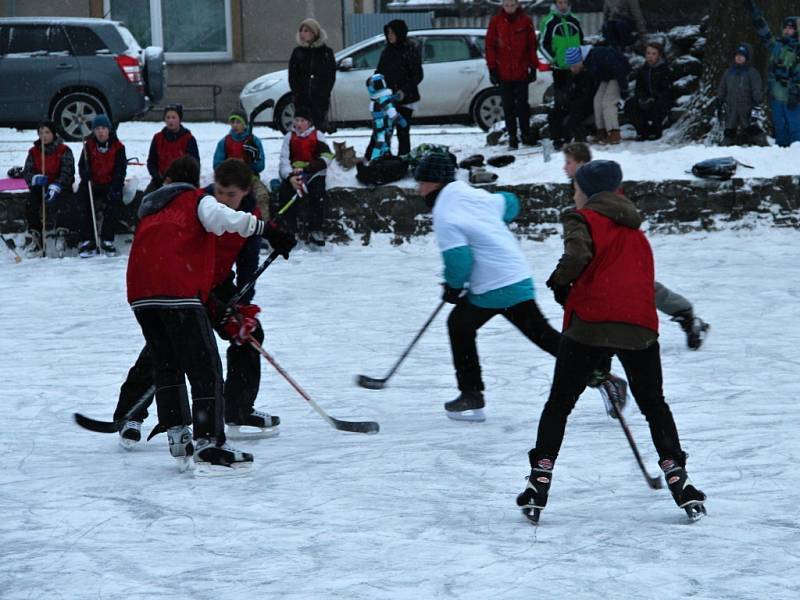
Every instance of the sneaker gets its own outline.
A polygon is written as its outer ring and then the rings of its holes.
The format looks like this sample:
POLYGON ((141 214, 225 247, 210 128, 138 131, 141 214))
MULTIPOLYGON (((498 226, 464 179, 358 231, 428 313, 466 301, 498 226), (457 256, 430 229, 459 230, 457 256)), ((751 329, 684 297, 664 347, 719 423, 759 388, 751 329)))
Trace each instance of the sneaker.
POLYGON ((167 433, 170 453, 178 462, 180 472, 184 472, 189 466, 193 453, 192 432, 190 427, 186 425, 167 428, 167 433))
POLYGON ((673 459, 667 459, 660 461, 659 465, 664 473, 667 484, 678 507, 683 508, 690 518, 699 518, 699 516, 706 514, 704 503, 706 499, 706 495, 695 487, 683 466, 673 459))
POLYGON ((525 489, 517 497, 516 501, 525 516, 535 524, 538 524, 540 513, 546 506, 551 483, 554 460, 549 457, 542 457, 538 458, 534 456, 534 450, 530 450, 529 457, 532 467, 531 473, 528 477, 525 489))
POLYGON ((214 438, 202 438, 197 441, 196 450, 194 457, 196 474, 202 476, 225 476, 242 474, 252 469, 254 455, 232 448, 226 443, 219 445, 214 438))
POLYGON ((95 242, 90 240, 87 240, 80 243, 78 249, 80 258, 87 258, 92 257, 98 254, 98 251, 95 242))
POLYGON ((123 426, 119 433, 119 445, 126 450, 131 450, 137 443, 141 441, 141 429, 142 423, 134 420, 130 420, 123 426))
POLYGON ((317 246, 321 247, 325 246, 326 243, 324 234, 321 231, 315 230, 310 232, 309 237, 309 242, 317 246))
POLYGON ((698 317, 694 316, 693 311, 690 309, 673 315, 672 320, 680 324, 687 337, 687 346, 694 351, 700 348, 711 326, 698 317))
POLYGON ((235 439, 273 437, 279 434, 278 426, 280 425, 280 418, 262 411, 253 409, 250 414, 241 419, 226 421, 227 431, 228 437, 235 439))
POLYGON ((101 249, 106 255, 111 256, 116 256, 117 252, 116 248, 113 241, 103 240, 101 242, 101 249))
POLYGON ((485 405, 483 394, 479 391, 464 391, 455 399, 444 404, 447 417, 454 420, 480 422, 486 421, 483 409, 485 405))

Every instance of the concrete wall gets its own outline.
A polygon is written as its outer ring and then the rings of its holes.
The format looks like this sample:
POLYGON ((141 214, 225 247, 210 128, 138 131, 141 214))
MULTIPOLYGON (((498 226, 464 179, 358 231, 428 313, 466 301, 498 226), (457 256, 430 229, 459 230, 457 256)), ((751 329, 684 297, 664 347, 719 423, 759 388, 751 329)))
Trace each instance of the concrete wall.
POLYGON ((0 16, 5 17, 16 16, 20 17, 43 16, 82 17, 88 17, 90 9, 90 0, 0 0, 0 16))

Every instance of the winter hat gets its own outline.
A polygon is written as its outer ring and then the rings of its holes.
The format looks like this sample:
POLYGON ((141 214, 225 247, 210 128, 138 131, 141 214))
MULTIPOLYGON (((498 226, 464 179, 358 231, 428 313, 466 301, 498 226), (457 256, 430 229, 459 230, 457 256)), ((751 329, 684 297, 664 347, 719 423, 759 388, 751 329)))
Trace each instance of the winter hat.
POLYGON ((750 60, 750 50, 746 44, 739 44, 736 49, 735 54, 744 56, 746 60, 750 60))
POLYGON ((316 20, 312 18, 306 18, 298 25, 298 30, 304 26, 309 28, 315 35, 315 38, 319 38, 321 30, 322 29, 320 23, 316 20))
POLYGON ((166 116, 167 112, 173 111, 177 113, 181 122, 183 118, 183 108, 182 104, 178 103, 173 103, 175 104, 170 104, 165 107, 162 114, 162 120, 166 116))
POLYGON ((613 192, 618 189, 622 181, 622 173, 620 165, 616 161, 600 160, 594 160, 580 167, 575 174, 575 179, 580 188, 589 198, 601 192, 613 192))
POLYGON ((448 155, 436 152, 432 152, 422 157, 414 172, 414 178, 418 181, 448 183, 454 181, 455 177, 455 164, 452 158, 448 155))
POLYGON ((103 114, 98 114, 92 121, 91 125, 93 129, 99 127, 104 127, 110 130, 112 129, 112 125, 107 115, 103 114))
POLYGON ((294 118, 303 118, 313 123, 312 114, 310 108, 303 106, 297 106, 294 110, 294 118))
POLYGON ((566 50, 565 57, 566 64, 571 66, 576 65, 582 62, 583 58, 580 47, 571 47, 566 50))
MULTIPOLYGON (((788 26, 793 27, 795 30, 797 32, 797 19, 796 17, 788 16, 790 17, 786 17, 783 21, 783 26, 784 28, 788 26)), ((795 34, 797 37, 797 33, 795 34)))
POLYGON ((247 115, 244 110, 240 109, 236 109, 230 112, 228 119, 229 122, 233 120, 239 120, 246 126, 248 122, 247 115))

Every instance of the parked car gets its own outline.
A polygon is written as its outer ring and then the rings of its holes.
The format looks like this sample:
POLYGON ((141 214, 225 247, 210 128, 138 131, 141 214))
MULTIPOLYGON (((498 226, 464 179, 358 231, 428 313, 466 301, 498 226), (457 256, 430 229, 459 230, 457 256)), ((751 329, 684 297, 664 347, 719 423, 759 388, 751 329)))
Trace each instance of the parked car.
POLYGON ((106 113, 115 124, 132 119, 144 113, 165 94, 166 70, 163 51, 158 47, 141 48, 130 32, 122 23, 103 19, 38 17, 34 18, 0 18, 0 125, 20 128, 33 127, 42 120, 53 120, 64 139, 75 142, 89 133, 91 120, 100 113, 106 113))
MULTIPOLYGON (((449 122, 475 122, 486 131, 503 116, 499 89, 490 83, 484 56, 485 29, 432 29, 409 31, 409 39, 420 46, 424 69, 424 78, 420 86, 421 101, 414 113, 414 121, 449 122)), ((346 48, 336 54, 338 73, 332 94, 329 120, 336 125, 361 124, 370 120, 369 103, 365 85, 368 75, 373 73, 385 44, 384 35, 378 35, 346 48)), ((248 83, 240 93, 240 102, 248 113, 265 100, 272 99, 276 107, 262 112, 258 119, 285 133, 291 125, 294 110, 288 80, 288 69, 263 75, 248 83)), ((529 101, 534 109, 548 102, 552 96, 552 74, 542 58, 543 69, 536 81, 530 85, 529 101)))

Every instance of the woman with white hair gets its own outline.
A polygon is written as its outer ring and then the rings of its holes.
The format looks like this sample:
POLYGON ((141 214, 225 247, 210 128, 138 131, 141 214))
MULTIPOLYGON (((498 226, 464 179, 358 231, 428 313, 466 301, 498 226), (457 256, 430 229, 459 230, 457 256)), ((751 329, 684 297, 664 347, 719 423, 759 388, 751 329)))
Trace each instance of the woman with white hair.
POLYGON ((331 132, 327 117, 331 92, 335 82, 336 72, 336 64, 333 51, 326 45, 327 33, 314 18, 307 18, 300 23, 296 37, 298 45, 292 52, 289 63, 289 81, 295 107, 301 106, 310 108, 313 117, 312 121, 320 131, 331 132))

